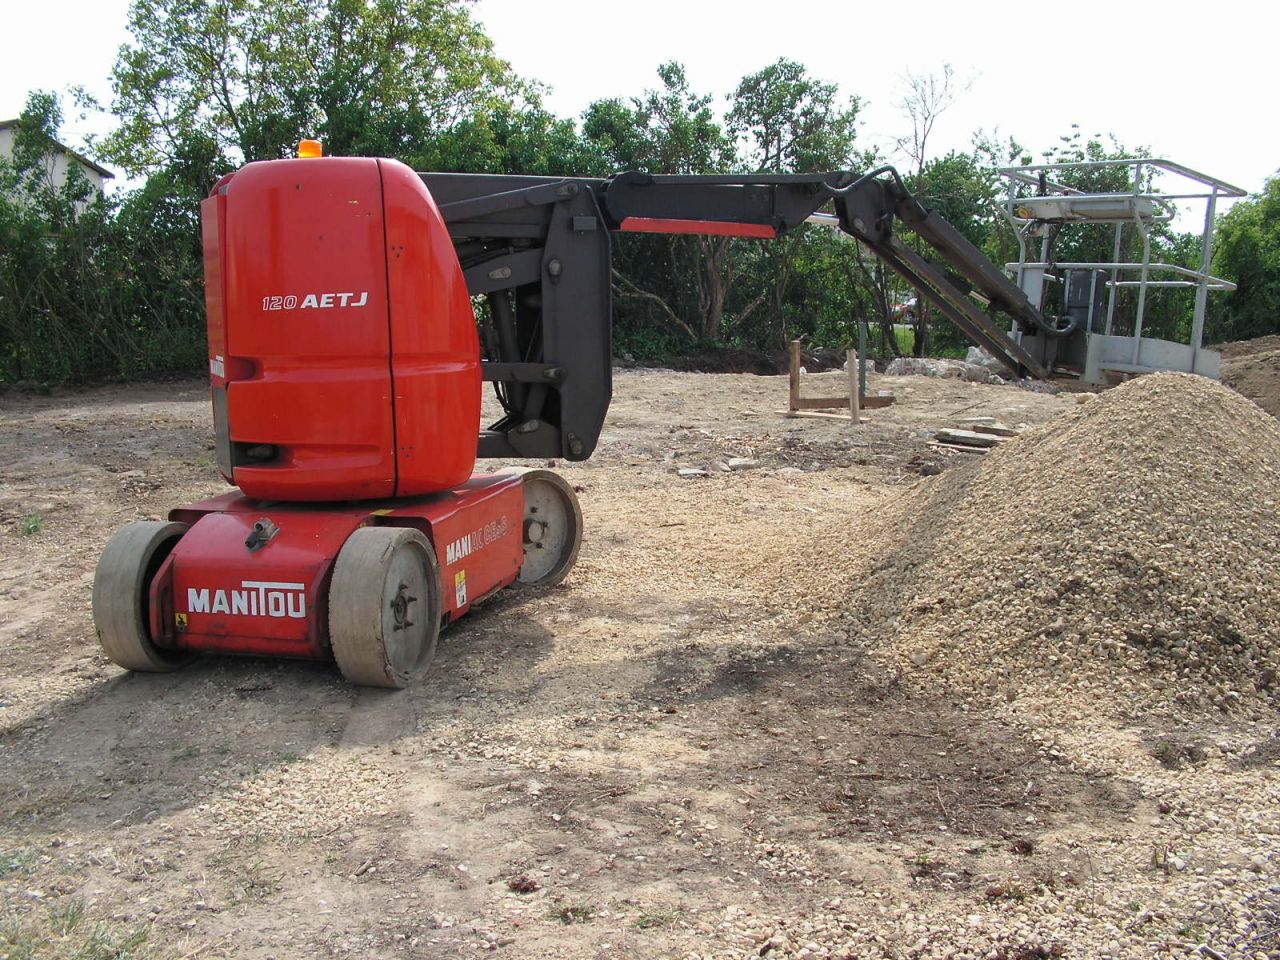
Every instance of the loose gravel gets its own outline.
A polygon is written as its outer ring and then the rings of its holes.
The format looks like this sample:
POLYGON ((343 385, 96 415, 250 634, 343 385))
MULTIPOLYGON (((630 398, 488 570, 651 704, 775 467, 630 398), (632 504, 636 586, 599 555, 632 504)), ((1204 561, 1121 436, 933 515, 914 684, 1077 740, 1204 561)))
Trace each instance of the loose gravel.
POLYGON ((1081 405, 1076 411, 1005 444, 971 465, 922 483, 888 510, 879 566, 860 582, 846 606, 849 632, 876 641, 878 653, 903 671, 955 688, 999 694, 1006 699, 1080 697, 1126 712, 1184 713, 1207 707, 1230 712, 1278 702, 1280 657, 1280 423, 1231 391, 1202 377, 1166 374, 1138 378, 1081 405))

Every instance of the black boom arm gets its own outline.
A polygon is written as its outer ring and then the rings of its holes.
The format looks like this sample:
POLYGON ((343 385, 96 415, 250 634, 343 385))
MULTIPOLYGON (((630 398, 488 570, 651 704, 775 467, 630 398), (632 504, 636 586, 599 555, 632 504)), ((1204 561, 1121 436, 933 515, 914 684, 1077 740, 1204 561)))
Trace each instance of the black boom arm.
POLYGON ((580 461, 593 453, 611 397, 611 232, 690 233, 771 239, 793 229, 830 204, 842 229, 858 239, 913 285, 967 335, 1018 373, 1044 377, 1047 372, 976 305, 965 286, 978 290, 993 308, 1012 316, 1022 329, 1052 330, 1026 296, 957 231, 914 199, 890 167, 860 176, 845 171, 806 175, 665 176, 625 173, 605 179, 457 174, 420 174, 445 219, 471 294, 487 301, 481 326, 485 379, 494 382, 505 415, 479 435, 479 456, 494 458, 560 457, 580 461), (895 222, 902 222, 941 255, 950 273, 905 245, 893 230, 895 222))

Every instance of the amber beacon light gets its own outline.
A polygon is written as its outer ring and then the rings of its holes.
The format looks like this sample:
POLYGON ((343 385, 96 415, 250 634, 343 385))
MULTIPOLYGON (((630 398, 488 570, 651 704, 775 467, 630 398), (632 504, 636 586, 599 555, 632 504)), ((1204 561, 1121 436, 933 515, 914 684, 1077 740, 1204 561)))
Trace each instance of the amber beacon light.
POLYGON ((313 139, 302 139, 299 143, 296 155, 300 158, 318 158, 323 156, 323 149, 321 141, 313 139))

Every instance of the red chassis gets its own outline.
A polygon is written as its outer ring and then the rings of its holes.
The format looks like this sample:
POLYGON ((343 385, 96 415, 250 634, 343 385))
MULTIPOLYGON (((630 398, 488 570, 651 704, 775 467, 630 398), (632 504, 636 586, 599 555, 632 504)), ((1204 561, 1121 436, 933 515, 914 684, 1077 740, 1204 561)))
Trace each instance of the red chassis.
POLYGON ((423 675, 433 656, 440 628, 464 615, 476 602, 515 582, 547 584, 559 581, 573 565, 580 540, 581 515, 571 488, 557 475, 541 470, 478 474, 454 490, 419 497, 341 504, 261 502, 235 492, 170 511, 170 522, 135 523, 123 528, 107 546, 94 590, 101 640, 115 661, 134 670, 172 670, 197 653, 240 654, 336 661, 347 679, 367 685, 401 687, 423 675), (126 592, 141 602, 118 606, 107 601, 108 591, 126 592))

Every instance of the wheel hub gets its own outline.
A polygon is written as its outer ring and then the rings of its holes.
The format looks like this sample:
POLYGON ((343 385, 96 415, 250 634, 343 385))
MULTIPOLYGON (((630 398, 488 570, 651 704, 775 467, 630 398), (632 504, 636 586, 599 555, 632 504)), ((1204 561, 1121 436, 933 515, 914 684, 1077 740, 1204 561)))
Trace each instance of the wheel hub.
POLYGON ((547 524, 542 521, 529 516, 525 521, 524 526, 524 544, 536 544, 540 545, 547 532, 547 524))
POLYGON ((397 594, 391 603, 391 610, 393 618, 393 630, 402 630, 412 626, 414 622, 409 619, 409 605, 417 601, 417 597, 408 595, 407 590, 408 585, 402 582, 398 586, 397 594))

